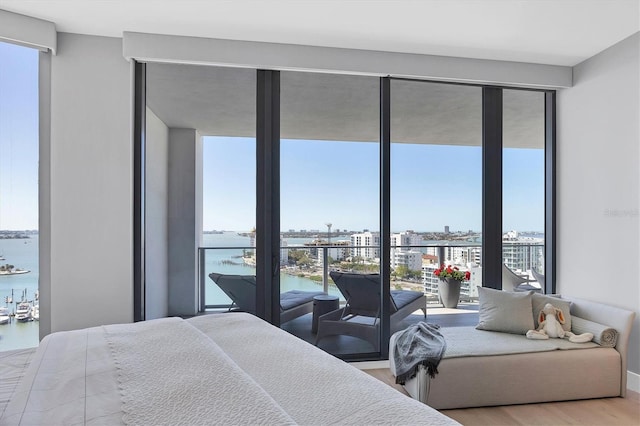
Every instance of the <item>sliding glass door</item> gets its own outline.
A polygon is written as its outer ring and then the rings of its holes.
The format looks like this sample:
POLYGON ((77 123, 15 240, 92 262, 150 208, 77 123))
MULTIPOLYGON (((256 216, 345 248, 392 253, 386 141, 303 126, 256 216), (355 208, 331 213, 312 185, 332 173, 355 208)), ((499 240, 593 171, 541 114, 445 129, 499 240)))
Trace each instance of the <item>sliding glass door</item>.
POLYGON ((482 286, 481 228, 482 224, 482 88, 474 86, 456 85, 420 81, 392 80, 391 85, 391 263, 393 288, 424 291, 430 303, 436 306, 441 299, 439 292, 440 282, 434 271, 444 264, 470 272, 471 279, 463 283, 454 303, 446 303, 447 307, 455 307, 459 300, 466 303, 476 301, 478 296, 477 287, 482 286))
POLYGON ((293 290, 324 292, 331 296, 314 301, 315 311, 309 316, 301 316, 283 323, 282 327, 334 354, 346 356, 379 352, 379 333, 380 319, 376 313, 380 304, 380 229, 379 206, 380 181, 379 106, 379 78, 372 77, 288 72, 281 72, 281 91, 280 196, 281 249, 280 253, 281 291, 285 297, 293 290), (361 309, 360 305, 370 305, 372 312, 362 313, 356 326, 341 316, 348 316, 349 309, 361 309), (351 274, 376 274, 374 278, 353 283, 351 274), (343 310, 328 318, 319 316, 339 308, 343 310), (356 295, 349 290, 352 285, 364 289, 356 295), (346 300, 349 294, 355 295, 353 300, 346 300))
POLYGON ((169 64, 146 65, 146 154, 144 239, 146 318, 174 315, 192 315, 200 311, 247 310, 346 360, 385 358, 390 334, 424 319, 425 308, 445 305, 434 270, 443 263, 471 273, 453 304, 476 302, 478 286, 502 288, 502 264, 528 275, 532 284, 541 281, 533 274, 552 271, 553 237, 549 221, 553 216, 553 155, 553 92, 338 74, 242 69, 169 64), (242 293, 218 280, 219 276, 241 276, 242 293), (525 245, 511 240, 512 230, 527 240, 525 245))
POLYGON ((167 315, 192 315, 207 308, 240 309, 255 312, 255 281, 250 291, 254 294, 233 301, 228 286, 215 280, 212 274, 256 276, 255 232, 256 216, 256 70, 172 64, 148 64, 146 68, 147 107, 146 112, 146 269, 146 319, 167 315))
POLYGON ((534 288, 544 289, 545 283, 545 104, 545 93, 521 90, 503 89, 503 121, 504 125, 503 148, 503 235, 502 244, 503 262, 505 267, 516 273, 508 275, 514 279, 502 284, 509 287, 534 288))

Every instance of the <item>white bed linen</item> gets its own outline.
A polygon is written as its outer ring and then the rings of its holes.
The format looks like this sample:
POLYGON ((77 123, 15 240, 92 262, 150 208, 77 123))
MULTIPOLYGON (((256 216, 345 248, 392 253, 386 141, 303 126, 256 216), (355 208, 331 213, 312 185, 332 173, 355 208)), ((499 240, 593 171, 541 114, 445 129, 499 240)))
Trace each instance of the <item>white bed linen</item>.
POLYGON ((44 337, 30 365, 0 421, 0 425, 76 425, 80 424, 95 425, 122 425, 121 399, 117 385, 116 369, 108 347, 104 338, 104 332, 101 327, 57 333, 44 337))
MULTIPOLYGON (((127 325, 100 327, 68 332, 55 333, 43 339, 27 371, 0 421, 0 425, 118 425, 127 422, 139 424, 164 424, 156 417, 136 417, 124 416, 121 384, 128 378, 131 385, 140 387, 129 394, 139 394, 142 404, 157 397, 152 388, 159 386, 171 387, 176 379, 173 373, 190 367, 177 349, 164 363, 160 349, 171 345, 188 353, 192 346, 207 348, 200 355, 206 366, 210 363, 213 374, 189 374, 173 399, 177 417, 168 416, 166 424, 323 424, 425 424, 440 425, 457 423, 433 409, 405 396, 374 378, 273 326, 248 314, 231 313, 202 316, 191 320, 167 319, 127 325), (215 408, 205 415, 187 412, 180 416, 179 410, 194 410, 189 398, 201 391, 215 408), (178 328, 189 332, 156 333, 172 321, 180 324, 178 328), (116 356, 109 343, 128 347, 116 356), (148 350, 153 350, 159 359, 145 362, 148 350), (144 374, 155 378, 153 387, 140 377, 144 374), (123 363, 122 354, 131 354, 133 358, 123 363), (119 338, 113 339, 112 333, 118 334, 119 338)), ((147 408, 167 403, 166 397, 147 408)), ((201 397, 196 404, 204 404, 201 397)))
POLYGON ((14 393, 28 366, 35 352, 36 348, 29 348, 27 349, 21 349, 5 351, 0 352, 0 418, 1 418, 9 401, 14 393))
POLYGON ((302 340, 253 316, 242 313, 233 313, 195 317, 188 321, 209 336, 281 406, 297 423, 317 425, 326 424, 415 424, 445 425, 459 424, 428 406, 410 398, 367 374, 302 340))

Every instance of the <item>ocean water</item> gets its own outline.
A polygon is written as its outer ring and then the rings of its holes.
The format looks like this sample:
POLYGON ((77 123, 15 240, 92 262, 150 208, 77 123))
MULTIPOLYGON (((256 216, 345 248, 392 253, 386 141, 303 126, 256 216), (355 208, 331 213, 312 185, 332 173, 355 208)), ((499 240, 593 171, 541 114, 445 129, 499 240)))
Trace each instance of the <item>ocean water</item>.
MULTIPOLYGON (((30 239, 12 240, 0 240, 0 255, 5 258, 0 264, 12 264, 17 268, 31 270, 28 274, 5 276, 0 276, 0 305, 9 307, 9 311, 14 311, 16 303, 20 301, 24 293, 27 300, 34 300, 38 285, 38 235, 32 235, 30 239), (6 305, 5 300, 7 296, 12 297, 14 303, 6 305)), ((243 249, 234 247, 250 247, 249 237, 241 236, 234 232, 226 232, 222 234, 204 234, 202 244, 206 247, 231 247, 226 249, 214 249, 206 250, 205 271, 205 303, 209 305, 232 303, 224 293, 207 277, 210 272, 255 275, 255 268, 244 263, 242 259, 243 249)), ((39 325, 38 321, 22 323, 14 320, 9 324, 0 324, 0 351, 32 347, 37 346, 39 341, 39 325)), ((281 292, 293 289, 316 291, 322 291, 322 284, 306 278, 281 273, 281 292)), ((300 245, 312 239, 292 238, 286 241, 291 246, 300 245)), ((340 296, 339 290, 331 285, 329 293, 340 296)))
MULTIPOLYGON (((244 263, 242 258, 243 252, 242 248, 233 249, 232 247, 250 247, 250 238, 241 236, 234 232, 225 232, 221 234, 205 234, 203 238, 204 247, 230 247, 226 249, 207 249, 205 260, 205 304, 212 305, 230 304, 231 300, 208 278, 209 273, 214 272, 229 274, 248 275, 255 275, 257 269, 244 263)), ((306 278, 288 274, 283 272, 280 277, 281 292, 295 289, 307 291, 322 291, 322 283, 306 278)), ((287 243, 289 248, 293 248, 297 245, 301 245, 312 240, 303 238, 288 238, 287 243)), ((329 289, 329 293, 342 296, 333 284, 329 289)))

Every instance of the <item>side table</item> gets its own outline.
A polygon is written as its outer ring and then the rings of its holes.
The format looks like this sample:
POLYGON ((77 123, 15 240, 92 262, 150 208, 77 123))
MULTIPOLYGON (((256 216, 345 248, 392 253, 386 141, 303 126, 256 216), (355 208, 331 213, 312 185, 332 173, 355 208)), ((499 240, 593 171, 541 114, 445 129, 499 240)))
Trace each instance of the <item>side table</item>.
POLYGON ((317 295, 319 296, 314 296, 313 300, 312 333, 317 333, 318 327, 318 321, 320 316, 333 311, 339 309, 339 297, 331 295, 317 295))

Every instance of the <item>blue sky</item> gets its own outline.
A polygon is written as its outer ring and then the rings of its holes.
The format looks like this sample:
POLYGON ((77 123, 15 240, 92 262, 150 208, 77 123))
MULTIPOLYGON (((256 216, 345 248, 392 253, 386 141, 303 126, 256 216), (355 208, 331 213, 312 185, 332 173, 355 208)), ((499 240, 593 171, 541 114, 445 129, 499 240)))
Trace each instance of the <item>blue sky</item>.
MULTIPOLYGON (((281 145, 281 229, 326 229, 325 223, 331 222, 334 229, 363 230, 378 230, 379 158, 377 143, 294 140, 282 140, 281 145)), ((411 229, 418 231, 442 231, 447 224, 452 231, 481 230, 481 148, 437 145, 392 144, 392 230, 397 231, 411 229)), ((249 230, 255 223, 255 140, 247 138, 209 138, 204 142, 204 230, 249 230)), ((504 149, 504 230, 542 231, 544 220, 544 150, 504 149)))
MULTIPOLYGON (((326 229, 325 223, 332 222, 333 229, 364 230, 378 230, 379 156, 378 143, 293 140, 282 140, 281 145, 281 229, 326 229)), ((392 149, 392 230, 441 231, 448 225, 452 231, 481 230, 481 148, 477 147, 401 144, 393 144, 392 149)), ((38 223, 38 92, 38 51, 0 42, 0 229, 37 229, 38 223)), ((247 230, 255 225, 255 140, 247 138, 204 138, 204 229, 247 230)), ((504 149, 504 230, 542 231, 544 220, 544 150, 504 149)))
POLYGON ((36 50, 0 42, 0 229, 37 229, 38 225, 38 51, 36 50))

